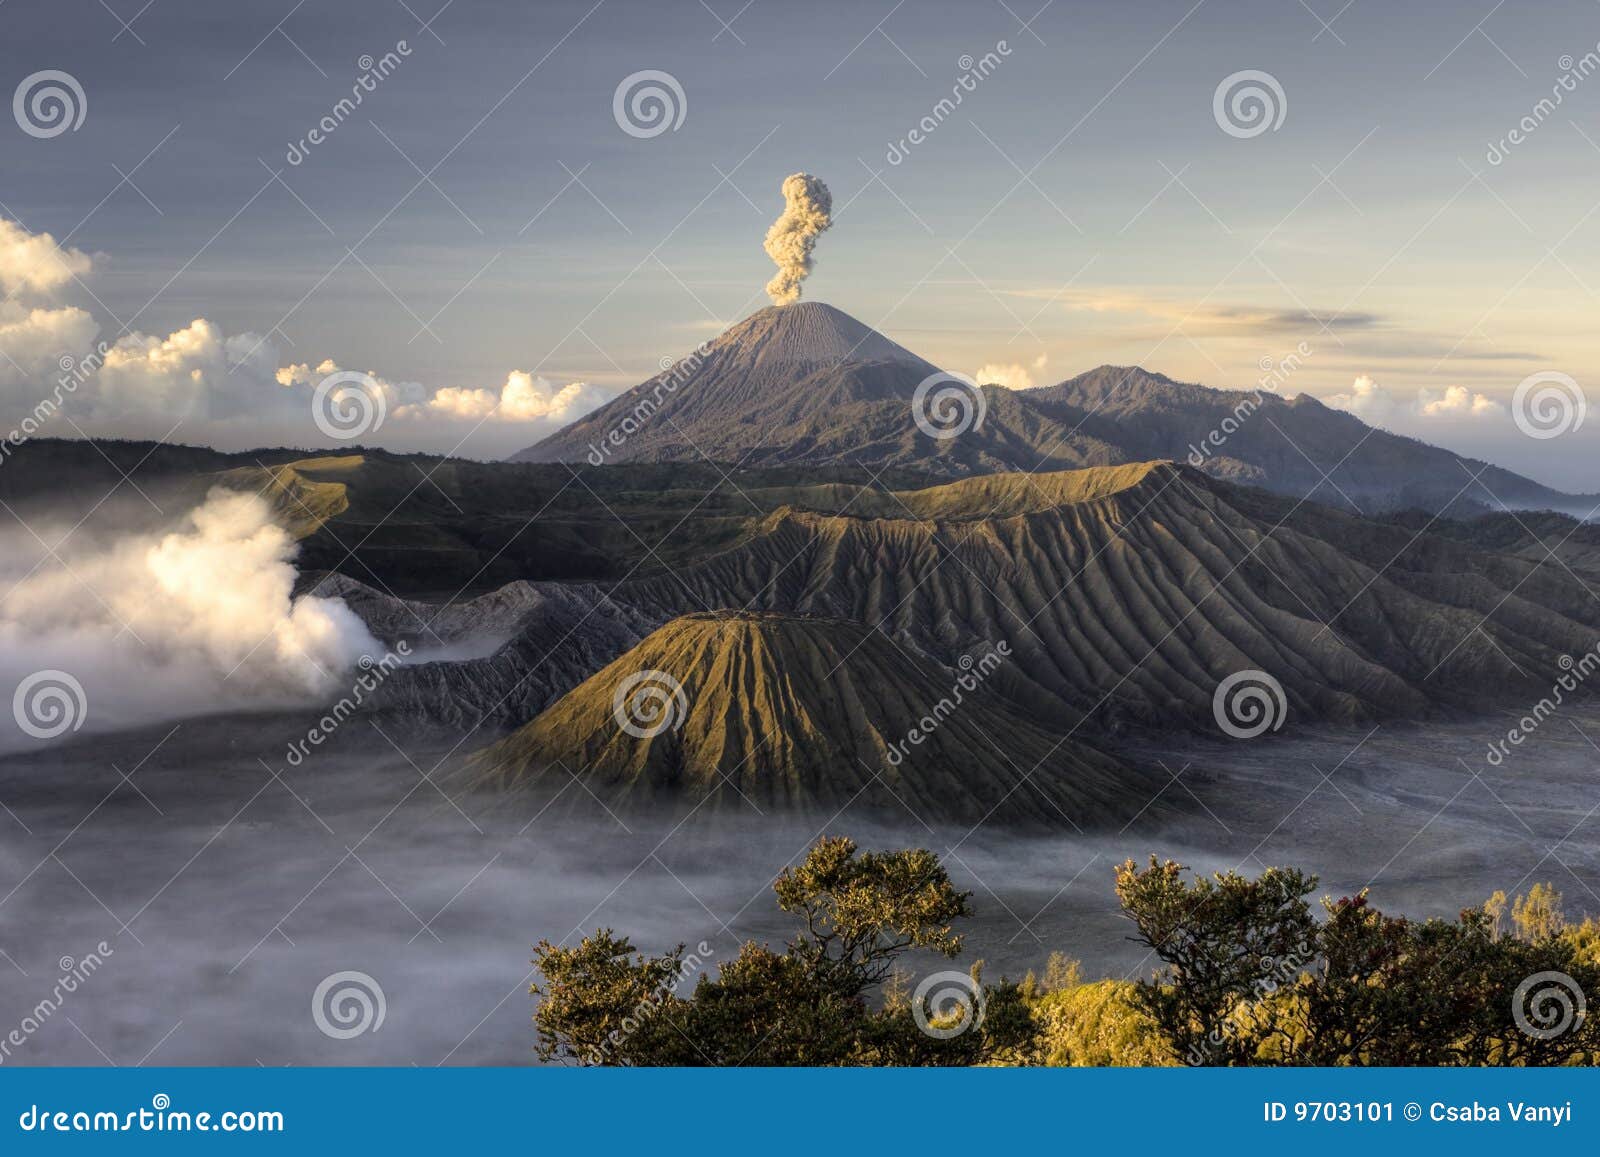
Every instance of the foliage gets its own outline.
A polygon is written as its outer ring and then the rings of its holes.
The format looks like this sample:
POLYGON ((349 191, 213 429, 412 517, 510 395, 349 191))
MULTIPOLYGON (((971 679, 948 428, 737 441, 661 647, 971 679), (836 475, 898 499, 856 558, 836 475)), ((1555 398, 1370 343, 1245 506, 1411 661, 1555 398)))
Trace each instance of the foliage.
POLYGON ((606 1065, 968 1065, 1026 1056, 1035 1028, 1018 984, 983 985, 978 966, 971 975, 984 1015, 955 1036, 936 1036, 921 1029, 910 1000, 892 990, 879 1008, 867 996, 890 979, 898 959, 915 948, 954 958, 962 946, 953 923, 968 914, 969 894, 956 890, 936 856, 925 850, 859 854, 852 840, 833 838, 819 841, 801 864, 784 872, 773 886, 781 909, 801 919, 801 933, 781 952, 747 941, 736 958, 700 976, 688 998, 674 993, 685 979, 683 947, 658 959, 634 954, 630 943, 603 929, 571 949, 540 942, 533 958, 545 982, 532 990, 543 998, 535 1013, 540 1058, 606 1065))
POLYGON ((630 942, 602 929, 573 948, 563 948, 542 940, 535 948, 535 957, 546 983, 530 990, 543 998, 534 1019, 538 1034, 536 1053, 543 1060, 574 1060, 588 1064, 633 1062, 629 1052, 613 1053, 616 1038, 633 1039, 642 1028, 650 1028, 661 1009, 677 1003, 671 989, 682 972, 683 944, 666 956, 652 958, 636 953, 630 942))
POLYGON ((885 982, 897 957, 912 948, 926 948, 953 959, 961 950, 961 938, 952 932, 953 921, 968 916, 970 894, 956 891, 936 856, 925 850, 857 854, 856 844, 845 838, 824 838, 811 851, 802 864, 784 871, 773 886, 781 910, 799 915, 805 923, 805 935, 788 946, 791 954, 805 961, 814 972, 847 995, 858 995, 885 982))
POLYGON ((1191 878, 1182 864, 1153 857, 1145 868, 1127 861, 1115 873, 1123 912, 1160 966, 1147 980, 1085 980, 1079 963, 1054 954, 1042 978, 985 983, 980 960, 966 973, 942 974, 966 1003, 917 1009, 916 977, 904 968, 913 952, 950 959, 962 951, 958 923, 970 914, 970 895, 955 888, 937 857, 925 850, 861 853, 848 838, 821 840, 773 884, 779 908, 797 919, 798 932, 781 952, 751 941, 718 966, 681 946, 659 957, 639 953, 627 939, 601 929, 572 948, 542 942, 535 948, 537 1055, 546 1061, 611 1065, 1495 1065, 1552 1065, 1600 1062, 1600 1018, 1578 1015, 1585 994, 1600 994, 1600 922, 1567 922, 1559 893, 1547 883, 1509 900, 1503 892, 1452 920, 1413 920, 1384 914, 1365 893, 1324 902, 1320 920, 1307 901, 1318 881, 1295 869, 1270 868, 1253 879, 1231 872, 1191 878))
POLYGON ((1130 859, 1116 870, 1116 890, 1124 912, 1137 929, 1136 941, 1144 944, 1169 967, 1169 979, 1138 984, 1133 997, 1180 1059, 1192 1064, 1253 1064, 1266 1044, 1286 1031, 1276 1014, 1282 1003, 1271 999, 1282 984, 1290 983, 1314 956, 1315 924, 1305 899, 1318 882, 1297 870, 1270 868, 1254 881, 1231 871, 1185 882, 1183 865, 1151 857, 1149 868, 1138 869, 1130 859))
POLYGON ((1525 981, 1543 974, 1562 974, 1589 991, 1597 991, 1600 970, 1580 962, 1570 943, 1547 933, 1535 939, 1494 936, 1492 918, 1482 909, 1465 909, 1457 921, 1431 920, 1420 922, 1385 915, 1370 906, 1365 893, 1327 904, 1329 918, 1319 939, 1326 959, 1321 970, 1300 987, 1305 1000, 1305 1033, 1294 1059, 1300 1063, 1327 1065, 1553 1065, 1593 1057, 1600 1042, 1596 1021, 1584 1017, 1549 1038, 1529 1033, 1517 1024, 1517 1011, 1530 1018, 1538 989, 1520 990, 1525 981))
POLYGON ((1535 941, 1558 934, 1565 925, 1561 893, 1548 883, 1536 883, 1526 896, 1519 895, 1513 903, 1512 916, 1513 926, 1518 936, 1526 941, 1535 941))
POLYGON ((1506 906, 1503 894, 1456 919, 1417 921, 1386 915, 1369 904, 1367 893, 1324 903, 1326 920, 1315 922, 1304 899, 1316 882, 1296 872, 1270 869, 1254 881, 1231 874, 1185 883, 1180 865, 1152 860, 1149 869, 1137 870, 1131 861, 1118 870, 1118 892, 1128 916, 1166 968, 1137 987, 1135 999, 1179 1058, 1198 1064, 1415 1065, 1563 1065, 1600 1059, 1600 1021, 1576 1014, 1580 992, 1600 992, 1600 966, 1583 951, 1593 941, 1564 933, 1559 894, 1546 884, 1514 903, 1511 936, 1497 928, 1506 906))
POLYGON ((1108 979, 1084 982, 1080 963, 1053 953, 1042 981, 1027 977, 1021 985, 1037 1026, 1032 1059, 1042 1065, 1083 1067, 1126 1066, 1169 1066, 1177 1063, 1149 1016, 1134 1000, 1136 985, 1126 981, 1108 979))

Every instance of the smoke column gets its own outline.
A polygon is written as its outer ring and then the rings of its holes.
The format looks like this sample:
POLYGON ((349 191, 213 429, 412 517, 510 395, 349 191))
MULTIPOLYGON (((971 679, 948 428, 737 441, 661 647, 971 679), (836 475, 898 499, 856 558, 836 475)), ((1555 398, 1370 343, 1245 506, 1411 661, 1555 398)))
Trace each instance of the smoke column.
MULTIPOLYGON (((197 508, 165 531, 123 534, 99 543, 81 530, 53 553, 23 530, 0 533, 0 691, 6 701, 39 672, 64 672, 85 689, 87 728, 97 731, 224 710, 280 708, 320 702, 348 681, 348 673, 363 654, 380 655, 383 648, 341 600, 293 594, 295 542, 274 521, 265 501, 253 494, 217 489, 197 508)), ((0 701, 0 751, 36 744, 21 738, 0 701)), ((60 527, 40 527, 40 540, 66 539, 60 527)))
POLYGON ((784 211, 769 229, 764 243, 765 250, 780 270, 765 287, 775 306, 788 304, 800 299, 802 283, 812 269, 812 253, 819 235, 831 226, 831 193, 820 179, 805 173, 796 173, 786 178, 781 188, 786 201, 784 211))

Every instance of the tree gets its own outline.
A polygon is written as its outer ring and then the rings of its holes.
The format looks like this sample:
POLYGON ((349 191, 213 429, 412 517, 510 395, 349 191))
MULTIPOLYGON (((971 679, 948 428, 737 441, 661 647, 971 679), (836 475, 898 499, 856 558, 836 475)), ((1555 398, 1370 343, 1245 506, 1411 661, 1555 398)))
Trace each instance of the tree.
POLYGON ((911 948, 929 949, 951 958, 960 953, 961 937, 953 933, 953 922, 969 915, 970 892, 957 892, 937 858, 926 849, 857 855, 856 844, 846 837, 819 840, 802 864, 784 871, 773 886, 781 910, 799 915, 805 923, 805 935, 789 945, 790 953, 808 962, 812 969, 847 995, 858 995, 885 982, 897 958, 911 948))
POLYGON ((969 894, 956 889, 935 855, 923 849, 860 854, 852 840, 836 837, 817 842, 802 863, 781 873, 774 886, 780 908, 799 917, 802 931, 780 953, 750 941, 714 975, 703 973, 687 998, 675 993, 688 974, 683 946, 663 957, 639 956, 628 941, 602 929, 573 949, 540 942, 533 958, 545 981, 531 990, 543 998, 535 1014, 541 1058, 611 1065, 907 1065, 976 1064, 1024 1057, 1033 1038, 1034 1024, 1017 984, 984 985, 975 966, 968 995, 974 1009, 969 1021, 944 1026, 899 993, 875 1008, 869 999, 891 976, 898 960, 915 948, 954 958, 962 946, 953 924, 969 914, 969 894))
POLYGON ((1279 989, 1294 982, 1315 957, 1315 924, 1305 897, 1316 888, 1316 879, 1293 869, 1270 868, 1254 881, 1232 871, 1184 882, 1184 865, 1151 857, 1149 866, 1141 871, 1130 859, 1116 870, 1116 891, 1125 915, 1137 928, 1135 940, 1148 946, 1167 968, 1155 978, 1138 982, 1132 997, 1183 1062, 1194 1064, 1259 1064, 1264 1046, 1287 1031, 1279 1020, 1279 989))
POLYGON ((1318 938, 1325 961, 1320 972, 1300 989, 1305 1018, 1294 1060, 1315 1065, 1558 1065, 1595 1057, 1600 1041, 1600 1023, 1578 1014, 1579 992, 1600 987, 1600 969, 1581 959, 1573 942, 1550 935, 1534 941, 1496 935, 1493 916, 1485 908, 1465 909, 1456 921, 1414 921, 1381 913, 1362 895, 1325 904, 1330 915, 1318 938))
POLYGON ((572 948, 562 948, 543 940, 536 946, 534 959, 545 979, 545 986, 533 985, 530 992, 542 998, 534 1017, 538 1038, 535 1051, 542 1061, 572 1060, 585 1064, 618 1064, 643 1063, 636 1058, 650 1054, 656 1016, 680 1003, 671 991, 682 975, 684 944, 662 958, 638 955, 630 942, 604 928, 572 948))
POLYGON ((1517 936, 1526 941, 1536 941, 1558 934, 1566 924, 1561 893, 1548 883, 1535 883, 1526 896, 1518 895, 1513 905, 1512 920, 1517 936))
POLYGON ((1508 899, 1506 893, 1502 890, 1496 890, 1483 905, 1483 910, 1490 921, 1491 935, 1498 940, 1504 933, 1504 919, 1508 905, 1508 899))

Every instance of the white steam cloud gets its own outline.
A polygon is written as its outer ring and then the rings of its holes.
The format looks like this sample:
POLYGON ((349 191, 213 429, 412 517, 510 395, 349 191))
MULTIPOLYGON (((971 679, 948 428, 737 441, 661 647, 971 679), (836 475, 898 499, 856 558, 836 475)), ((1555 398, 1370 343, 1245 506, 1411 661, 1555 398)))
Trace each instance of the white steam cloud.
MULTIPOLYGON (((40 671, 64 672, 83 687, 82 726, 97 731, 226 710, 279 708, 324 702, 349 681, 351 669, 363 655, 381 656, 383 648, 342 600, 293 595, 295 544, 256 495, 217 488, 175 528, 94 541, 84 528, 57 546, 67 529, 36 522, 0 534, 0 582, 8 592, 0 606, 0 691, 7 702, 40 671)), ((39 736, 25 737, 26 726, 0 706, 0 750, 37 745, 39 736)))
POLYGON ((788 304, 800 299, 802 283, 813 267, 812 253, 818 237, 831 226, 831 193, 820 179, 805 173, 795 173, 784 180, 782 190, 785 200, 785 210, 769 229, 764 244, 765 250, 780 270, 765 287, 775 306, 788 304))

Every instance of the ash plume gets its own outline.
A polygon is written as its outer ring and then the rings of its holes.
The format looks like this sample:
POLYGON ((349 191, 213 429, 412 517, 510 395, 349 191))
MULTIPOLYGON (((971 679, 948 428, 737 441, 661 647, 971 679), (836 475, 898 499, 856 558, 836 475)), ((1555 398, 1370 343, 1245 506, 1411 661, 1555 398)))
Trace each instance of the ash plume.
POLYGON ((800 299, 802 283, 813 267, 812 253, 819 235, 831 226, 831 193, 820 179, 805 173, 796 173, 786 178, 781 188, 786 201, 784 211, 769 229, 764 244, 765 250, 780 270, 765 287, 775 306, 788 304, 800 299))
POLYGON ((99 731, 226 710, 276 708, 318 703, 347 680, 347 674, 363 655, 381 655, 382 646, 341 600, 294 594, 296 545, 257 495, 218 488, 180 521, 157 530, 116 533, 99 541, 88 528, 71 533, 49 523, 0 533, 0 586, 8 592, 0 611, 0 691, 9 696, 17 688, 16 725, 32 738, 24 740, 0 708, 0 751, 36 746, 43 730, 64 735, 65 727, 28 729, 22 708, 37 699, 39 712, 75 710, 69 725, 99 731), (60 686, 73 691, 77 706, 68 704, 60 686))

